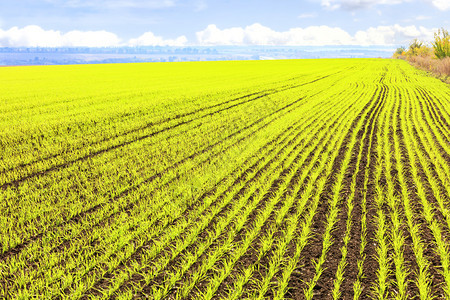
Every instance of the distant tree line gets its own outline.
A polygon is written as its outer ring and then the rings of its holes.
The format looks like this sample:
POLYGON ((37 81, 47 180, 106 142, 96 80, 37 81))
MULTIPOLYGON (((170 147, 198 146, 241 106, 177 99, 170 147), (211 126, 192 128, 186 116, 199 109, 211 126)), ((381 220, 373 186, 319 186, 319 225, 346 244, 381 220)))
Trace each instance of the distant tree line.
POLYGON ((411 42, 408 48, 404 47, 398 47, 394 55, 396 58, 404 56, 408 57, 417 56, 426 57, 430 56, 434 57, 438 59, 442 59, 450 57, 450 36, 449 32, 445 28, 441 28, 434 35, 434 41, 431 42, 431 46, 427 46, 425 42, 415 39, 411 42))
POLYGON ((446 81, 450 82, 450 35, 447 29, 441 28, 434 35, 434 40, 428 44, 415 38, 411 43, 408 48, 404 47, 399 47, 394 54, 393 57, 407 60, 416 66, 427 71, 429 71, 437 75, 446 81))

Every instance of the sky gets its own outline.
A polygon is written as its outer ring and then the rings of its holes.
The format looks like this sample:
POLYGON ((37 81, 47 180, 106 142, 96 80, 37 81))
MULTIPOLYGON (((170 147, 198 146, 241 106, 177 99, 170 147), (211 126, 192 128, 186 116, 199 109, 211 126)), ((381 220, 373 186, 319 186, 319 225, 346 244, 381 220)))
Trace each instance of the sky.
POLYGON ((302 45, 407 45, 415 38, 425 41, 431 41, 436 30, 442 27, 450 29, 450 0, 66 0, 0 0, 0 47, 36 47, 89 46, 93 47, 126 46, 196 46, 231 45, 302 45))

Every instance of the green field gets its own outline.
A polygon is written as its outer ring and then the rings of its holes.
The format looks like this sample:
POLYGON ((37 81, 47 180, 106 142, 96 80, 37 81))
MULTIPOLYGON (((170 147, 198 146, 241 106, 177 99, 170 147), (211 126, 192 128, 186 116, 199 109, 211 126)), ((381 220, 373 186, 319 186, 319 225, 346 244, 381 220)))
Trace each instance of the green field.
POLYGON ((401 61, 374 59, 171 63, 18 67, 0 67, 0 298, 39 299, 141 298, 160 299, 398 299, 450 299, 450 87, 401 61))

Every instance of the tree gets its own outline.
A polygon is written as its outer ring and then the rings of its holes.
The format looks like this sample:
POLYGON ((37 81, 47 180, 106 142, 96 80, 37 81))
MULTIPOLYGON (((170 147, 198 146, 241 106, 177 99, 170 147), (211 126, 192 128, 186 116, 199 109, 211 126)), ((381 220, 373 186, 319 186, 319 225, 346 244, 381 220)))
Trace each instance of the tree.
POLYGON ((408 54, 412 56, 417 56, 419 54, 420 50, 424 45, 425 44, 421 41, 417 39, 414 39, 410 45, 409 47, 408 54))
POLYGON ((395 54, 400 55, 404 55, 405 51, 406 53, 406 48, 403 46, 402 46, 398 48, 397 49, 395 53, 395 54))
POLYGON ((434 53, 437 58, 441 59, 446 57, 450 57, 450 36, 448 31, 443 28, 438 30, 438 32, 434 34, 434 42, 432 42, 432 45, 434 49, 434 53))

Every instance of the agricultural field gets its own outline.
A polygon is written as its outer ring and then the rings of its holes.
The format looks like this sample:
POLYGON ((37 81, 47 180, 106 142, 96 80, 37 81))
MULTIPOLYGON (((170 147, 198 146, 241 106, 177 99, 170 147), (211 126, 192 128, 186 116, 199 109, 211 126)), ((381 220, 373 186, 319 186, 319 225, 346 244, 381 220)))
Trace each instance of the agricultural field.
POLYGON ((450 87, 399 60, 365 59, 169 63, 22 67, 0 67, 0 298, 17 299, 110 299, 434 299, 450 299, 450 87))

